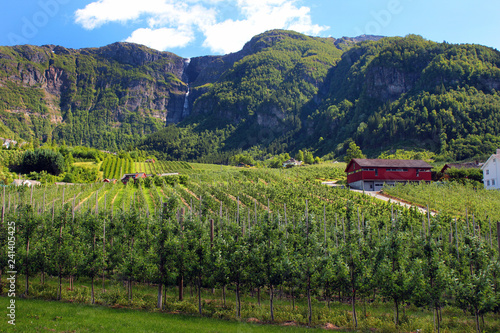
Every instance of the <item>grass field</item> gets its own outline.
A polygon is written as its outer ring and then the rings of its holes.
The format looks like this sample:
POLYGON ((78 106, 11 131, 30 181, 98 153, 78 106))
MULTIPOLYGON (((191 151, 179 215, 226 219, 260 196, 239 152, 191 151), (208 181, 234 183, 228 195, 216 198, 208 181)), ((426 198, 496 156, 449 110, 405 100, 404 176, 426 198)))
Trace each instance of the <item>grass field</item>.
MULTIPOLYGON (((44 287, 40 283, 40 276, 31 278, 31 299, 16 299, 16 327, 7 324, 7 306, 10 298, 0 296, 0 332, 174 332, 321 332, 327 327, 334 328, 336 332, 352 332, 351 307, 349 300, 342 302, 332 301, 329 308, 314 297, 313 304, 315 318, 323 318, 319 323, 313 324, 314 328, 306 327, 307 305, 305 299, 297 299, 293 310, 289 299, 275 298, 275 308, 276 324, 269 324, 269 296, 263 291, 261 295, 261 304, 247 290, 242 296, 242 320, 238 321, 235 315, 236 300, 234 290, 228 289, 226 293, 227 306, 223 306, 219 289, 214 296, 207 288, 202 293, 204 304, 203 317, 197 314, 197 298, 192 293, 192 287, 186 285, 184 301, 177 301, 177 288, 167 287, 165 311, 159 312, 155 307, 156 285, 135 284, 133 301, 129 301, 122 283, 110 280, 106 282, 106 290, 104 294, 100 287, 96 288, 96 305, 90 305, 90 284, 88 279, 83 278, 76 281, 74 291, 70 290, 67 279, 63 279, 63 301, 50 301, 56 298, 57 278, 47 276, 44 287)), ((433 313, 427 309, 416 307, 412 305, 406 307, 400 328, 394 328, 391 304, 379 299, 372 303, 360 302, 358 306, 359 326, 356 332, 416 332, 433 332, 433 313)), ((447 306, 442 309, 442 332, 475 332, 474 317, 454 307, 447 306)), ((487 314, 482 332, 499 332, 500 318, 494 314, 487 314)), ((22 275, 18 275, 17 292, 24 290, 20 282, 25 280, 22 275)))
MULTIPOLYGON (((128 309, 117 309, 100 306, 95 306, 51 301, 16 299, 16 323, 15 327, 7 323, 7 317, 3 314, 0 324, 0 332, 132 332, 136 333, 141 332, 240 332, 316 332, 322 331, 319 329, 311 329, 303 327, 268 325, 261 325, 243 322, 220 320, 185 315, 144 311, 128 309)), ((0 306, 5 314, 9 300, 7 297, 0 297, 0 306)))

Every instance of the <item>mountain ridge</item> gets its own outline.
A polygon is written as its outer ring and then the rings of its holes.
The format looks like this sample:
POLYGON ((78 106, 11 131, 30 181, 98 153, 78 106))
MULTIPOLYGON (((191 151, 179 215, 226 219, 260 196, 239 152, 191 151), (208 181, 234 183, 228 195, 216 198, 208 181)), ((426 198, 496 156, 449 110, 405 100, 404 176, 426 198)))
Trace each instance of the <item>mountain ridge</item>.
MULTIPOLYGON (((238 52, 217 56, 203 56, 186 59, 169 52, 157 51, 138 44, 119 42, 102 47, 75 50, 53 45, 0 47, 0 118, 7 127, 27 140, 35 138, 116 150, 137 147, 158 150, 168 158, 197 159, 211 155, 213 161, 223 161, 228 154, 255 148, 271 154, 307 148, 321 154, 342 154, 347 142, 352 139, 369 150, 398 146, 398 142, 407 142, 410 147, 442 152, 469 136, 492 135, 491 144, 496 144, 500 129, 494 124, 500 112, 495 105, 500 85, 500 57, 498 51, 482 46, 466 44, 458 45, 428 41, 419 36, 396 37, 366 36, 334 38, 311 37, 291 31, 273 30, 255 36, 238 52), (458 104, 480 109, 488 121, 472 118, 473 128, 461 120, 464 112, 458 104), (437 100, 461 100, 445 109, 432 109, 433 104, 424 106, 427 94, 437 100), (206 139, 216 143, 201 148, 194 142, 206 139), (422 143, 408 138, 424 136, 420 132, 427 134, 422 143), (370 135, 380 135, 384 140, 373 140, 370 135), (423 130, 426 122, 432 125, 430 130, 423 130), (180 133, 190 140, 179 140, 180 133), (426 112, 432 116, 419 117, 426 112), (452 131, 453 124, 460 127, 452 131)), ((461 156, 474 156, 488 149, 484 147, 461 156)))

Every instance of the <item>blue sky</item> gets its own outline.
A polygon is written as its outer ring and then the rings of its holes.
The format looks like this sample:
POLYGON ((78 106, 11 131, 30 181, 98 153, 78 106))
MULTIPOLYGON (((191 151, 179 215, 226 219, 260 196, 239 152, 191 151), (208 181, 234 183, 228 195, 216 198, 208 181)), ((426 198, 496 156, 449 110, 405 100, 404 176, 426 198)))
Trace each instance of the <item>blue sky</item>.
POLYGON ((23 0, 4 2, 0 16, 0 45, 31 44, 35 45, 54 44, 72 48, 97 47, 120 41, 136 42, 160 50, 169 51, 184 57, 190 57, 214 54, 224 54, 237 51, 253 36, 270 29, 288 29, 314 36, 330 37, 355 36, 362 34, 372 34, 388 36, 404 36, 411 33, 420 35, 427 39, 440 42, 480 44, 500 49, 500 1, 486 0, 471 1, 466 0, 260 0, 23 0))

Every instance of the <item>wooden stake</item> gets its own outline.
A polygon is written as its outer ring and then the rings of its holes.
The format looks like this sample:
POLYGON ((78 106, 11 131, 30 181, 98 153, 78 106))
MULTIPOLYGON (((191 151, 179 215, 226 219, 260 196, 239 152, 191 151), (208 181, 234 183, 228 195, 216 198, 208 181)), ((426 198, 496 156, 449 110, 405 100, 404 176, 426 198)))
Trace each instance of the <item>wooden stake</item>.
POLYGON ((497 222, 497 237, 498 245, 499 257, 499 261, 500 259, 500 222, 497 222))
POLYGON ((237 198, 237 223, 239 226, 240 218, 240 204, 239 195, 237 198))
POLYGON ((254 214, 255 218, 254 223, 256 226, 257 222, 257 201, 255 198, 254 203, 254 214))
POLYGON ((466 216, 467 228, 470 232, 470 227, 469 222, 468 211, 466 207, 466 212, 465 210, 466 216))
POLYGON ((358 233, 360 230, 360 220, 359 207, 357 207, 357 215, 358 229, 358 233))
POLYGON ((473 234, 475 238, 476 236, 476 230, 475 219, 474 214, 472 214, 473 224, 473 234))
POLYGON ((306 199, 306 209, 305 213, 306 217, 306 233, 308 234, 309 227, 308 214, 308 199, 306 199))
POLYGON ((248 209, 247 213, 248 211, 247 223, 248 221, 248 230, 250 230, 251 226, 251 222, 250 209, 248 209))
POLYGON ((287 214, 286 207, 286 203, 284 203, 284 213, 285 227, 287 224, 287 214))
POLYGON ((214 232, 214 220, 212 219, 210 219, 210 234, 211 248, 213 248, 214 232))
POLYGON ((491 217, 489 217, 489 233, 490 243, 490 247, 493 248, 492 243, 492 230, 491 221, 491 217))
POLYGON ((346 240, 345 237, 345 230, 344 217, 342 217, 342 222, 343 234, 343 238, 344 244, 346 240))
POLYGON ((459 236, 457 226, 457 220, 455 217, 455 231, 456 245, 457 257, 460 261, 459 248, 459 236))
POLYGON ((337 237, 338 229, 338 215, 336 212, 335 217, 335 233, 334 231, 335 237, 336 247, 338 247, 338 235, 337 237))
POLYGON ((425 220, 425 216, 422 216, 422 226, 423 236, 425 236, 427 232, 426 231, 425 220))
POLYGON ((52 224, 54 220, 55 210, 55 199, 53 199, 52 212, 52 224))
POLYGON ((3 193, 2 204, 1 221, 1 225, 0 225, 2 228, 4 224, 5 214, 5 187, 3 187, 3 193))
POLYGON ((324 203, 324 217, 323 215, 324 223, 324 239, 325 249, 326 247, 327 239, 326 222, 326 207, 324 203))
POLYGON ((430 214, 429 205, 427 205, 427 211, 428 227, 428 235, 430 238, 431 233, 431 229, 430 214))
POLYGON ((76 194, 75 194, 73 199, 72 210, 72 221, 74 221, 75 215, 75 208, 76 194))

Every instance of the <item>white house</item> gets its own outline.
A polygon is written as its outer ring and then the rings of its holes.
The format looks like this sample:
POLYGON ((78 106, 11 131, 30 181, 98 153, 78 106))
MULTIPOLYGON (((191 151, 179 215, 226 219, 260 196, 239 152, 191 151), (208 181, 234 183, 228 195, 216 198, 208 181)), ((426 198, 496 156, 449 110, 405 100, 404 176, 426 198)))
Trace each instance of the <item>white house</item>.
POLYGON ((483 181, 485 189, 500 189, 500 149, 497 149, 496 154, 491 155, 489 159, 485 162, 481 169, 482 169, 483 173, 483 181))
POLYGON ((291 158, 283 163, 283 167, 290 167, 297 166, 301 166, 303 162, 302 161, 298 161, 293 158, 291 158))
POLYGON ((33 186, 37 186, 41 185, 41 181, 31 180, 15 179, 11 184, 11 185, 18 186, 26 186, 30 187, 33 186))

